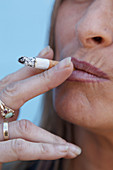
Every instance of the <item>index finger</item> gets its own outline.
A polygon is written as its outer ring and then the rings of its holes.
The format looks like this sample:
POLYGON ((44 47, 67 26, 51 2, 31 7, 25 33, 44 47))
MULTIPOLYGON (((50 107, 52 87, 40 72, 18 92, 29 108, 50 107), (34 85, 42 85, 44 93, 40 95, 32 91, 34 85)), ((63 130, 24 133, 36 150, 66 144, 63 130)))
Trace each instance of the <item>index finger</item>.
POLYGON ((40 74, 34 76, 22 81, 16 82, 15 84, 11 84, 4 89, 0 94, 0 97, 3 102, 8 106, 15 110, 16 110, 22 106, 25 102, 31 99, 52 89, 58 86, 66 80, 71 74, 73 70, 73 65, 71 61, 71 57, 70 57, 63 60, 58 64, 54 67, 40 74))

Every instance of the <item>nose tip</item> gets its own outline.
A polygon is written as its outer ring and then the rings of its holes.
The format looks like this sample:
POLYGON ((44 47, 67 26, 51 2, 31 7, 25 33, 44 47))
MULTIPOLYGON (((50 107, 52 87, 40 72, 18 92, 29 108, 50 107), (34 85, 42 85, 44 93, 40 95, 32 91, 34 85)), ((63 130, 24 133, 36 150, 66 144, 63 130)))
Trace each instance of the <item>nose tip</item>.
POLYGON ((85 30, 80 31, 79 29, 78 34, 78 38, 80 42, 80 44, 83 44, 81 45, 87 48, 90 48, 98 46, 102 46, 104 47, 108 46, 112 44, 113 40, 112 36, 110 32, 106 33, 108 32, 103 32, 99 30, 97 34, 97 31, 95 30, 96 31, 91 31, 91 27, 90 30, 85 31, 85 30))
POLYGON ((75 29, 76 29, 76 34, 79 41, 81 45, 87 48, 90 48, 98 46, 103 46, 105 47, 111 45, 113 41, 112 31, 110 29, 106 28, 105 28, 97 23, 95 22, 96 23, 91 22, 88 24, 87 24, 83 22, 83 23, 78 24, 75 29))

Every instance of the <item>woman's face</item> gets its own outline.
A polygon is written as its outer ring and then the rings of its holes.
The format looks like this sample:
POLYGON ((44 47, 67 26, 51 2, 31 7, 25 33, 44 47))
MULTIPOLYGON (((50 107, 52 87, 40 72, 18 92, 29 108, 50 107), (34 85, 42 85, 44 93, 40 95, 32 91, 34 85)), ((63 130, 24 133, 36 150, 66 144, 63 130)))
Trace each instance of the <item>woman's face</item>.
POLYGON ((58 12, 56 24, 55 31, 56 60, 60 60, 67 57, 72 56, 77 69, 71 77, 72 82, 68 80, 54 90, 53 93, 54 106, 59 116, 68 121, 81 126, 92 129, 92 130, 107 129, 113 128, 113 0, 64 0, 60 7, 58 12))

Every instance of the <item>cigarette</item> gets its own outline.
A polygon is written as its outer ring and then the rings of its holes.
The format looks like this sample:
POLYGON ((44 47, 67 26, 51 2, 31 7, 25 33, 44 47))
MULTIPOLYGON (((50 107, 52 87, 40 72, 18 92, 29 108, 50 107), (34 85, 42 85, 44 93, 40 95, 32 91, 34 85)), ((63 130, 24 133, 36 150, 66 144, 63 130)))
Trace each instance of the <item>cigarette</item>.
POLYGON ((30 66, 31 67, 40 69, 45 70, 49 69, 53 67, 60 62, 52 60, 41 58, 29 57, 29 58, 24 56, 24 57, 19 58, 18 60, 20 63, 25 65, 26 66, 30 66))
POLYGON ((23 56, 25 57, 21 57, 18 59, 18 63, 19 61, 20 63, 26 65, 24 66, 29 66, 33 68, 37 68, 40 69, 45 70, 49 69, 53 67, 59 63, 59 61, 52 60, 41 58, 29 57, 23 56))

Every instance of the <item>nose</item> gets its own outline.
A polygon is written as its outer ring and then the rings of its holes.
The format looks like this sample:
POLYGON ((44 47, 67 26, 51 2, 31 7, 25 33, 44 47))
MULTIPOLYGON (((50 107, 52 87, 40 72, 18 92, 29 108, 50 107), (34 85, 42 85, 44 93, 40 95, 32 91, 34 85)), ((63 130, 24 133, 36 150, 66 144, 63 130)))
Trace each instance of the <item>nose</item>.
POLYGON ((88 9, 83 17, 83 18, 80 19, 76 26, 76 36, 77 36, 80 43, 83 47, 90 48, 100 46, 106 47, 112 44, 113 40, 113 28, 111 28, 111 23, 113 16, 111 16, 111 13, 108 8, 104 8, 102 4, 100 4, 100 7, 96 8, 92 6, 88 8, 88 9), (106 10, 108 11, 105 11, 106 10))

